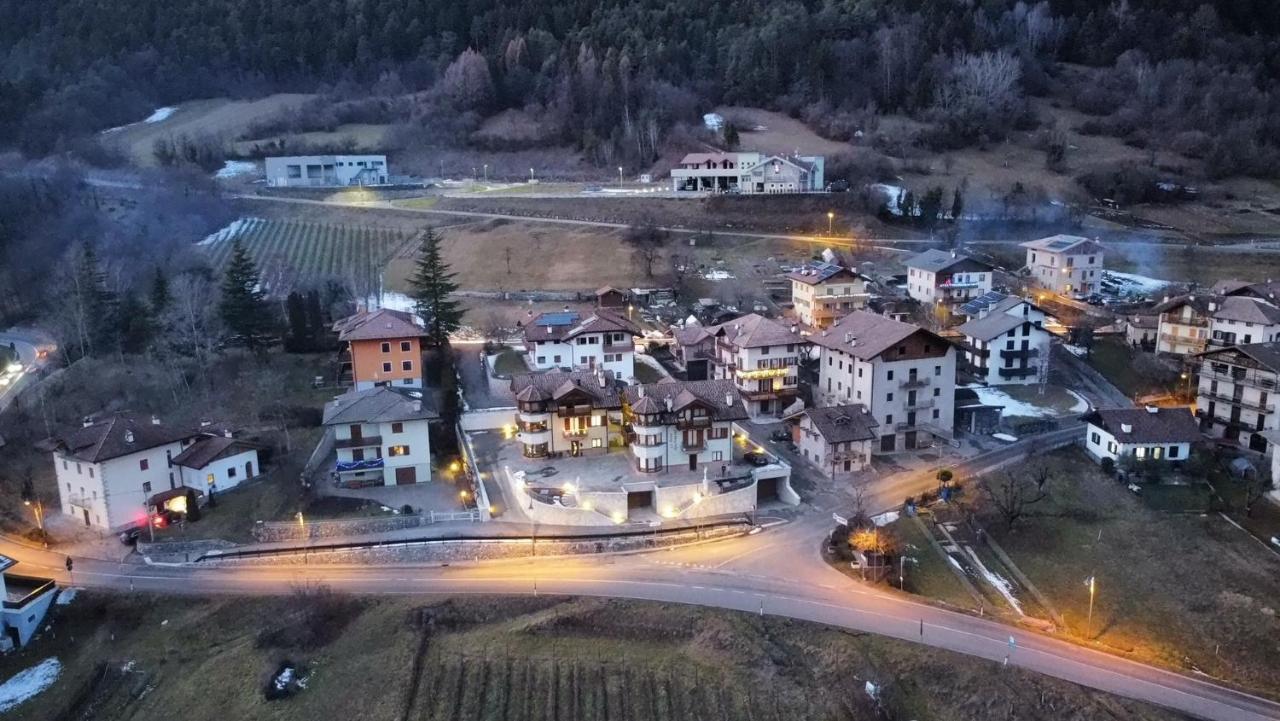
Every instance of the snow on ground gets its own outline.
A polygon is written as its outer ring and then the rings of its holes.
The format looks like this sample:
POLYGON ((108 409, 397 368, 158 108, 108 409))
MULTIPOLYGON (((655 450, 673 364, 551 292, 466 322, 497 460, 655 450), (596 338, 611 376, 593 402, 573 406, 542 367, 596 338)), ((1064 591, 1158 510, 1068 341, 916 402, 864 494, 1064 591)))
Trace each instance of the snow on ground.
POLYGON ((61 670, 61 664, 57 659, 51 657, 32 667, 19 672, 0 685, 0 713, 5 713, 40 693, 55 682, 61 670))
POLYGON ((1090 404, 1088 400, 1080 394, 1069 389, 1065 390, 1077 399, 1077 403, 1070 409, 1070 413, 1084 413, 1090 410, 1090 404))
POLYGON ((223 228, 211 234, 198 243, 201 245, 212 245, 222 241, 232 240, 240 234, 249 230, 255 224, 263 220, 259 218, 246 217, 233 221, 223 228))
POLYGON ((64 606, 69 605, 75 598, 80 589, 76 588, 67 588, 60 591, 55 601, 55 604, 64 606))
POLYGON ((227 160, 222 168, 215 172, 214 177, 220 179, 227 179, 256 173, 257 169, 256 162, 248 161, 227 160))
POLYGON ((660 374, 662 378, 667 379, 672 378, 670 374, 661 364, 658 360, 646 354, 635 353, 635 363, 645 365, 653 369, 660 374))
POLYGON ((1068 344, 1063 344, 1064 350, 1078 357, 1086 357, 1088 353, 1087 349, 1079 346, 1068 344))
POLYGON ((703 274, 702 277, 707 280, 714 281, 721 281, 735 278, 732 274, 723 270, 713 270, 703 274))
POLYGON ((1003 433, 995 433, 991 436, 998 440, 1011 443, 1016 441, 1019 439, 1017 437, 1009 434, 1003 433))
POLYGON ((998 405, 1004 407, 1003 415, 1010 416, 1039 417, 1053 417, 1058 415, 1052 408, 1039 406, 1013 398, 998 388, 977 386, 966 386, 977 394, 980 403, 988 405, 998 405))
POLYGON ((1125 273, 1113 271, 1105 271, 1106 275, 1120 284, 1131 287, 1125 288, 1144 293, 1155 293, 1167 286, 1170 282, 1137 274, 1125 273))
POLYGON ((871 518, 873 524, 878 527, 885 526, 898 520, 900 515, 898 511, 889 511, 873 517, 871 518))
POLYGON ((975 568, 987 583, 993 587, 1015 610, 1021 616, 1026 616, 1019 601, 1013 593, 1011 584, 1005 579, 987 568, 976 553, 971 547, 966 546, 964 550, 966 551, 975 568))
MULTIPOLYGON (((164 107, 156 108, 148 117, 138 122, 150 124, 161 122, 167 119, 178 109, 172 106, 166 106, 164 107)), ((115 133, 139 123, 131 123, 124 125, 114 127, 101 131, 101 134, 108 134, 115 133)))
POLYGON ((877 191, 886 195, 886 207, 889 212, 894 215, 901 215, 901 211, 898 207, 898 203, 904 192, 903 187, 881 183, 874 183, 869 186, 872 191, 877 191))

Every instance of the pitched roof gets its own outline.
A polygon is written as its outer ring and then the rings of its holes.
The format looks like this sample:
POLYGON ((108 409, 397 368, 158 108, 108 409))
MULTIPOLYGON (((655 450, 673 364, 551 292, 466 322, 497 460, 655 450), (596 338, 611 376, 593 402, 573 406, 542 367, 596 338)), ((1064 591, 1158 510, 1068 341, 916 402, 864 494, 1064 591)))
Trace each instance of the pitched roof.
POLYGON ((1185 306, 1189 306, 1199 313, 1208 313, 1209 304, 1221 302, 1222 298, 1216 295, 1194 294, 1185 294, 1165 299, 1152 308, 1151 312, 1156 314, 1169 312, 1185 306))
POLYGON ((1021 247, 1057 253, 1063 253, 1072 255, 1101 252, 1104 248, 1097 242, 1085 237, 1071 235, 1059 234, 1036 240, 1020 243, 1021 247))
POLYGON ((707 328, 699 325, 687 325, 682 328, 678 328, 673 331, 673 336, 676 342, 681 346, 689 346, 696 345, 712 337, 707 328))
POLYGON ((1129 317, 1128 321, 1131 326, 1141 328, 1158 328, 1159 319, 1156 315, 1138 314, 1129 317))
POLYGON ((391 339, 417 337, 424 335, 424 329, 417 324, 415 315, 406 312, 383 308, 370 311, 361 311, 351 316, 336 321, 333 326, 334 331, 338 332, 340 341, 391 339))
POLYGON ((708 328, 707 332, 714 336, 722 336, 727 343, 739 348, 752 348, 802 343, 806 341, 793 331, 792 327, 775 320, 753 313, 708 328))
POLYGON ((1085 416, 1084 421, 1109 432, 1119 443, 1170 443, 1197 442, 1203 438, 1196 421, 1187 408, 1164 408, 1146 407, 1141 408, 1098 409, 1085 416))
POLYGON ((669 399, 672 411, 678 411, 696 402, 711 409, 713 420, 747 420, 748 414, 738 390, 730 379, 719 380, 687 381, 666 380, 658 383, 632 386, 625 389, 624 396, 633 409, 642 399, 651 398, 661 403, 664 410, 669 399))
POLYGON ((439 419, 438 413, 423 396, 421 391, 380 386, 366 390, 346 392, 325 405, 323 423, 329 425, 364 423, 376 423, 439 419))
POLYGON ((804 413, 827 443, 869 440, 874 439, 879 425, 863 404, 852 404, 832 407, 806 409, 804 413))
POLYGON ((1211 287, 1211 293, 1218 295, 1232 295, 1241 290, 1248 288, 1253 283, 1238 279, 1223 279, 1215 282, 1211 287))
POLYGON ((1021 315, 1012 315, 1002 310, 998 311, 993 310, 984 317, 968 321, 954 329, 968 337, 989 341, 1022 325, 1029 320, 1021 315))
POLYGON ((788 279, 811 285, 816 285, 834 279, 846 277, 856 279, 868 280, 866 277, 851 269, 838 264, 820 260, 811 260, 798 269, 786 274, 788 279))
POLYGON ((1257 298, 1245 296, 1229 296, 1221 300, 1220 304, 1211 316, 1216 319, 1256 323, 1262 325, 1272 325, 1280 323, 1280 308, 1257 298))
POLYGON ((1245 281, 1232 279, 1234 280, 1222 280, 1217 282, 1212 286, 1213 292, 1224 295, 1235 296, 1251 296, 1273 301, 1280 296, 1280 282, 1269 280, 1259 283, 1252 283, 1245 281))
POLYGON ((527 402, 550 401, 559 401, 571 392, 580 391, 591 398, 592 407, 610 409, 621 407, 621 398, 616 379, 611 371, 602 370, 597 372, 585 371, 551 371, 543 373, 514 375, 511 380, 510 387, 518 399, 527 402))
POLYGON ((58 452, 81 461, 97 463, 179 441, 198 434, 190 429, 172 427, 161 424, 153 417, 118 414, 107 419, 74 429, 43 442, 39 447, 58 452))
POLYGON ((560 311, 540 314, 527 322, 524 328, 524 339, 529 342, 538 341, 560 341, 573 338, 585 333, 602 332, 624 332, 633 335, 641 335, 641 328, 623 316, 605 309, 598 309, 588 315, 584 316, 575 311, 560 311))
POLYGON ((1239 352, 1251 358, 1272 371, 1280 372, 1280 341, 1256 343, 1209 349, 1197 355, 1202 357, 1231 352, 1239 352))
POLYGON ((899 321, 874 313, 862 310, 855 310, 839 320, 828 329, 808 337, 810 341, 822 347, 845 352, 865 360, 869 360, 880 355, 884 351, 917 333, 926 333, 944 347, 949 343, 945 339, 916 325, 899 321))
POLYGON ((940 272, 959 264, 964 263, 975 264, 990 270, 993 266, 963 254, 936 249, 929 249, 909 259, 906 263, 908 268, 921 269, 930 272, 940 272))
POLYGON ((173 464, 197 470, 205 468, 212 461, 252 450, 256 450, 261 446, 239 439, 222 435, 204 435, 185 450, 172 459, 173 464))

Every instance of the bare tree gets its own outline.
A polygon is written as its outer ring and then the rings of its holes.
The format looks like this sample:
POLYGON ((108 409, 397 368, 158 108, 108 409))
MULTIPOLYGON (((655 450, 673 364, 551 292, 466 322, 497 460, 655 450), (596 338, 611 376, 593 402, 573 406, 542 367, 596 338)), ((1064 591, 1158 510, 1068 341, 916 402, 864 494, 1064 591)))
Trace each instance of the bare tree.
POLYGON ((645 278, 652 278, 655 264, 661 256, 663 249, 669 238, 669 233, 658 226, 650 216, 643 217, 640 223, 629 228, 624 235, 626 242, 632 246, 636 258, 644 270, 645 278))
POLYGON ((1033 465, 1023 473, 1007 471, 990 476, 984 476, 979 481, 979 486, 1000 515, 1008 530, 1012 530, 1019 519, 1025 515, 1028 507, 1038 503, 1049 496, 1047 486, 1052 474, 1046 464, 1039 463, 1033 465))

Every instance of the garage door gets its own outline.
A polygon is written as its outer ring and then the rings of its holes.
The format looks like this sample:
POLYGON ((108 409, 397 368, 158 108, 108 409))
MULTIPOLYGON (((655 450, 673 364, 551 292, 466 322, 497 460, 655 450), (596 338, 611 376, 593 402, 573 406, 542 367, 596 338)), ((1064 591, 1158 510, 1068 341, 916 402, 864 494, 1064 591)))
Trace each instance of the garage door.
POLYGON ((644 492, 630 492, 627 496, 627 504, 629 510, 648 508, 653 506, 653 491, 646 491, 644 492))
POLYGON ((778 478, 769 478, 758 481, 757 486, 757 504, 765 502, 778 500, 778 478))
POLYGON ((416 468, 412 467, 405 467, 395 469, 395 477, 396 485, 406 485, 416 483, 416 468))

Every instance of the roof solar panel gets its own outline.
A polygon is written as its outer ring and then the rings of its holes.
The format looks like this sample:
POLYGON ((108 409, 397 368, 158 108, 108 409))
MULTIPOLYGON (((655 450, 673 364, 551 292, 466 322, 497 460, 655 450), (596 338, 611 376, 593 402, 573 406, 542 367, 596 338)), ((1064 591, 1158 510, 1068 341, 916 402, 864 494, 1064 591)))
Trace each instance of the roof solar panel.
POLYGON ((1076 240, 1059 239, 1048 244, 1048 248, 1056 250, 1065 248, 1075 244, 1076 240))
POLYGON ((567 312, 556 312, 554 313, 545 313, 538 319, 538 325, 551 326, 556 326, 571 325, 577 322, 579 316, 577 313, 567 312))

